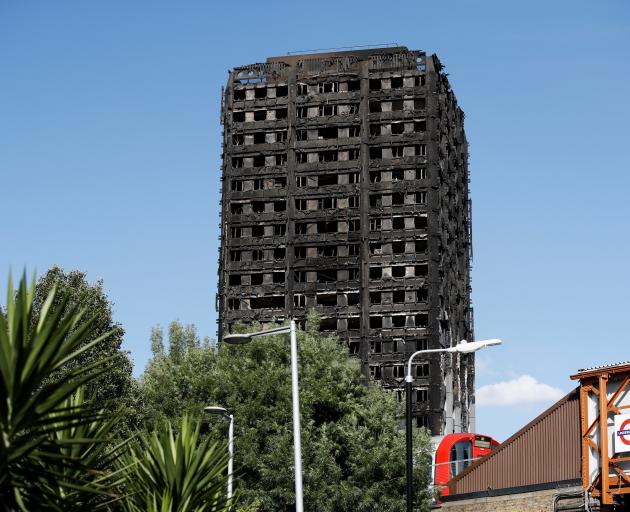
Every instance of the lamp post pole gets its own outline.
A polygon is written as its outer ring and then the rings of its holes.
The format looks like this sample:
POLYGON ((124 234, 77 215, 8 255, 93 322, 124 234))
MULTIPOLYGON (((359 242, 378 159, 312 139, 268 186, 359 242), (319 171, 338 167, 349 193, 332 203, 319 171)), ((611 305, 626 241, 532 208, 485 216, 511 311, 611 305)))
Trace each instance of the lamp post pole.
POLYGON ((470 342, 463 340, 456 345, 452 347, 441 349, 432 349, 416 351, 409 357, 407 365, 407 372, 405 378, 406 408, 406 512, 413 512, 413 501, 414 497, 413 486, 413 436, 412 413, 412 388, 413 378, 411 373, 413 359, 417 356, 421 354, 445 352, 452 353, 472 353, 487 346, 499 345, 503 342, 499 339, 481 340, 480 341, 470 342))
POLYGON ((231 334, 224 336, 222 341, 232 344, 242 344, 251 342, 253 337, 281 334, 286 333, 290 333, 291 369, 292 409, 294 446, 294 461, 296 512, 303 512, 303 488, 302 484, 301 439, 300 417, 299 400, 298 367, 297 344, 297 334, 295 321, 291 318, 289 326, 279 327, 251 333, 231 334))
POLYGON ((233 494, 233 449, 234 427, 234 416, 227 408, 218 406, 209 406, 204 408, 204 412, 212 414, 218 414, 223 416, 228 419, 228 471, 227 494, 227 499, 230 504, 233 494))

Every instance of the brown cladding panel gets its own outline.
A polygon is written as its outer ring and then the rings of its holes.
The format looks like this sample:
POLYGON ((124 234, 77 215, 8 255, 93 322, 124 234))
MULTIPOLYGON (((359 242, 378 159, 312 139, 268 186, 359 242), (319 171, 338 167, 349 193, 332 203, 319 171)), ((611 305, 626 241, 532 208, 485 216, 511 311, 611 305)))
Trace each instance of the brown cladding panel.
POLYGON ((581 454, 580 416, 578 392, 574 390, 567 395, 494 450, 489 456, 473 464, 457 477, 449 482, 451 495, 472 493, 556 482, 581 479, 581 454))

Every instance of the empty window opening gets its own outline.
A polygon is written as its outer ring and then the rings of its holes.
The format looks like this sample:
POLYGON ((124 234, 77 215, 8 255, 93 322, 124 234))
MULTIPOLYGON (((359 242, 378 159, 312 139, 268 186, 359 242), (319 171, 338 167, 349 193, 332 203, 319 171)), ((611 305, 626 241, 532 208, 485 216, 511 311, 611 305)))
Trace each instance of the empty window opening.
POLYGON ((396 365, 392 366, 392 374, 393 378, 404 378, 405 376, 405 366, 403 365, 396 365))
POLYGON ((301 246, 297 246, 295 247, 294 248, 294 254, 296 259, 302 259, 306 258, 307 252, 307 247, 301 246))
POLYGON ((336 306, 337 304, 337 297, 335 293, 330 293, 332 294, 317 294, 316 298, 317 300, 317 304, 323 306, 336 306))
POLYGON ((404 153, 404 147, 402 146, 396 146, 391 148, 392 159, 393 158, 402 158, 404 153))
POLYGON ((321 140, 330 139, 334 139, 338 138, 338 128, 336 127, 326 127, 322 128, 318 128, 318 139, 321 140))
POLYGON ((241 101, 241 100, 245 100, 246 96, 246 92, 245 89, 235 89, 234 92, 234 100, 241 101))
POLYGON ((348 150, 348 160, 352 161, 358 159, 360 155, 360 150, 356 148, 354 148, 348 150))
POLYGON ((372 113, 377 113, 381 112, 381 102, 377 101, 371 101, 369 104, 369 112, 372 113))
POLYGON ((426 120, 420 120, 414 122, 414 132, 425 132, 426 130, 426 120))
POLYGON ((317 246, 317 251, 318 257, 336 257, 337 255, 337 246, 326 246, 320 247, 322 246, 318 247, 317 246))
POLYGON ((392 205, 403 205, 404 203, 404 194, 400 193, 395 193, 393 194, 392 195, 392 205))
POLYGON ((392 293, 392 297, 393 303, 397 304, 401 304, 405 302, 405 291, 403 290, 396 290, 392 293))
POLYGON ((321 93, 327 93, 338 92, 338 82, 323 82, 325 83, 320 82, 319 84, 318 82, 318 92, 321 93))
POLYGON ((370 344, 370 352, 374 354, 381 354, 382 352, 382 342, 380 341, 371 341, 370 344))
MULTIPOLYGON (((297 119, 298 118, 306 118, 308 114, 308 108, 306 107, 297 107, 296 112, 297 119)), ((306 130, 303 131, 306 132, 306 130)), ((304 139, 302 140, 307 140, 305 139, 304 139)))
POLYGON ((370 231, 380 231, 382 228, 382 219, 378 218, 374 219, 370 219, 370 231))
POLYGON ((241 227, 232 227, 231 230, 231 237, 234 238, 241 238, 243 235, 243 231, 241 227))
POLYGON ((264 251, 261 249, 255 249, 253 250, 252 251, 252 261, 260 261, 264 259, 264 251))
POLYGON ((283 294, 279 296, 272 296, 254 297, 250 298, 250 305, 251 309, 280 309, 285 307, 285 298, 283 294))
POLYGON ((243 189, 243 182, 239 180, 232 180, 231 183, 231 190, 234 191, 242 191, 243 189))
POLYGON ((371 183, 376 183, 381 182, 381 172, 379 171, 370 171, 369 177, 371 183))
POLYGON ((415 275, 416 277, 421 276, 426 276, 428 273, 428 264, 420 264, 422 265, 417 265, 413 268, 415 268, 415 275))
POLYGON ((274 212, 281 212, 286 211, 286 200, 282 200, 278 201, 274 201, 274 212))
POLYGON ((370 375, 373 379, 378 380, 382 379, 381 378, 381 367, 377 365, 370 365, 370 375))
POLYGON ((380 148, 371 148, 370 147, 369 152, 370 159, 376 159, 374 160, 382 159, 382 149, 380 148))
POLYGON ((336 233, 337 231, 337 222, 335 221, 319 221, 321 222, 317 222, 317 232, 320 233, 336 233))
POLYGON ((393 123, 391 126, 391 134, 396 135, 403 134, 404 132, 404 123, 393 123))
POLYGON ((322 151, 318 152, 318 156, 319 162, 330 162, 337 161, 338 159, 338 152, 335 150, 330 150, 326 151, 322 151))
POLYGON ((401 77, 392 77, 391 80, 391 88, 393 89, 402 88, 403 86, 403 78, 401 77))
POLYGON ((286 108, 279 108, 281 109, 276 109, 276 119, 279 120, 286 119, 288 114, 288 109, 286 108))
POLYGON ((355 267, 356 268, 349 268, 347 269, 348 275, 348 280, 353 281, 354 281, 358 280, 359 276, 359 269, 355 267))
POLYGON ((286 248, 284 247, 276 247, 278 248, 274 248, 273 253, 274 260, 284 260, 284 259, 286 255, 286 248))
POLYGON ((369 88, 372 92, 373 91, 381 90, 381 79, 369 79, 369 88))
POLYGON ((347 321, 347 325, 349 330, 359 330, 360 328, 360 318, 358 317, 349 317, 347 321))
POLYGON ((416 204, 426 204, 427 202, 427 192, 425 191, 419 191, 421 192, 417 192, 415 196, 415 200, 416 204))
POLYGON ((236 111, 234 112, 233 113, 233 122, 244 122, 245 120, 245 112, 243 111, 236 111))
POLYGON ((231 203, 230 208, 231 213, 234 214, 242 214, 243 212, 243 203, 231 203))
POLYGON ((319 109, 319 116, 332 116, 337 115, 338 108, 337 105, 334 105, 327 104, 323 105, 320 105, 318 111, 319 109))
POLYGON ((240 308, 240 299, 233 298, 229 298, 228 301, 228 310, 239 310, 240 308))
POLYGON ((349 306, 358 305, 360 300, 360 296, 359 293, 347 293, 347 305, 349 306))
POLYGON ((318 209, 329 209, 336 208, 337 206, 337 199, 335 198, 330 197, 327 197, 323 198, 319 198, 318 201, 318 209))
POLYGON ((415 365, 415 376, 418 377, 428 377, 429 375, 429 364, 428 362, 424 362, 415 365))
POLYGON ((300 188, 306 187, 307 185, 307 177, 305 176, 296 176, 296 186, 300 188))
POLYGON ((382 328, 382 322, 383 318, 380 316, 370 316, 369 323, 370 328, 382 328))
POLYGON ((370 254, 375 255, 380 255, 383 253, 382 248, 382 244, 378 242, 370 242, 369 244, 369 248, 370 254))
POLYGON ((426 228, 427 226, 427 216, 418 216, 414 217, 414 226, 416 229, 421 228, 426 228))
POLYGON ((234 134, 232 139, 233 145, 239 146, 244 144, 244 135, 242 134, 234 134))
POLYGON ((370 124, 370 136, 377 136, 381 135, 381 125, 377 124, 370 124))
POLYGON ((348 204, 349 208, 358 208, 360 203, 359 200, 359 196, 351 196, 350 195, 348 204))
POLYGON ((276 284, 280 284, 285 283, 285 273, 283 272, 273 272, 273 283, 276 284))
POLYGON ((287 154, 285 153, 281 153, 283 154, 279 154, 275 155, 275 165, 279 166, 282 165, 286 164, 287 160, 287 154))
POLYGON ((418 327, 427 327, 428 325, 428 315, 424 313, 420 314, 416 314, 415 317, 415 326, 418 327))
POLYGON ((261 273, 254 273, 256 274, 251 274, 250 279, 250 284, 254 286, 258 286, 263 284, 263 274, 261 273))
POLYGON ((420 416, 416 416, 416 427, 419 428, 430 428, 430 420, 428 415, 418 415, 420 416))
POLYGON ((369 294, 370 302, 372 304, 381 304, 382 297, 381 292, 373 291, 372 290, 369 294))
POLYGON ((416 389, 415 392, 415 399, 416 403, 423 403, 428 401, 428 390, 426 389, 416 389))
POLYGON ((318 186, 322 186, 335 185, 338 183, 338 175, 336 174, 326 174, 322 175, 319 175, 317 178, 318 182, 318 186))
POLYGON ((424 144, 420 144, 415 146, 415 155, 418 156, 426 156, 427 154, 426 149, 426 145, 424 144))
POLYGON ((415 240, 415 252, 418 253, 425 253, 427 250, 427 240, 425 239, 415 240))
POLYGON ((405 252, 406 242, 404 241, 396 241, 392 242, 392 249, 394 254, 401 254, 405 252))
MULTIPOLYGON (((308 131, 304 129, 300 129, 296 130, 296 139, 299 141, 306 141, 308 136, 308 131)), ((298 117, 302 117, 300 116, 298 115, 298 117)))
POLYGON ((405 274, 406 270, 404 266, 393 266, 392 269, 392 277, 397 278, 401 278, 405 277, 405 274))
POLYGON ((369 277, 372 279, 378 279, 382 278, 382 268, 380 267, 370 267, 369 273, 369 277))
POLYGON ((241 251, 235 250, 231 251, 230 252, 230 261, 232 262, 236 262, 241 261, 241 251))
POLYGON ((264 212, 265 208, 265 202, 261 201, 255 201, 253 202, 252 203, 252 209, 254 213, 260 213, 264 212))
POLYGON ((233 157, 232 160, 232 167, 235 168, 242 168, 244 165, 244 161, 243 157, 233 157))
POLYGON ((336 269, 326 269, 324 270, 319 270, 316 274, 317 282, 320 283, 335 282, 337 279, 337 273, 336 269))
POLYGON ((355 232, 360 231, 360 220, 358 219, 350 219, 348 225, 349 232, 355 232))
POLYGON ((263 185, 264 185, 263 179, 254 179, 253 182, 253 186, 254 190, 259 190, 263 189, 263 185))
POLYGON ((396 169, 392 170, 392 181, 400 181, 404 180, 404 175, 405 171, 402 169, 396 169))
POLYGON ((295 234, 302 235, 302 234, 306 234, 307 228, 307 223, 295 223, 295 234))
POLYGON ((232 286, 241 285, 241 275, 239 274, 233 274, 229 276, 228 284, 232 286))
POLYGON ((392 111, 401 111, 403 110, 404 102, 402 99, 397 99, 399 100, 393 100, 391 103, 392 107, 391 108, 392 111))
MULTIPOLYGON (((358 355, 360 350, 360 341, 350 341, 348 344, 349 354, 354 355, 358 355)), ((348 329, 350 329, 350 324, 351 318, 348 318, 348 329)))
POLYGON ((419 168, 421 169, 417 169, 415 173, 415 178, 419 180, 422 179, 426 179, 427 177, 426 169, 424 168, 419 168))
POLYGON ((294 297, 294 306, 297 307, 305 307, 306 305, 306 296, 302 294, 294 294, 293 299, 294 297))
POLYGON ((405 227, 405 221, 404 217, 393 217, 392 222, 392 229, 397 230, 406 228, 405 227))
POLYGON ((252 238, 253 237, 260 237, 264 236, 264 226, 258 224, 251 227, 252 238))
POLYGON ((358 256, 360 253, 360 248, 359 244, 350 244, 346 247, 348 247, 348 256, 358 256))
POLYGON ((274 225, 274 236, 284 236, 286 232, 286 225, 282 224, 278 224, 280 225, 274 225))
POLYGON ((360 178, 360 174, 357 172, 347 173, 348 181, 348 183, 351 184, 359 183, 360 178))
POLYGON ((260 167, 265 166, 265 156, 263 155, 255 155, 253 158, 253 166, 256 167, 260 167))
POLYGON ((378 208, 382 206, 382 196, 379 194, 373 194, 369 196, 370 207, 374 208, 378 208))
POLYGON ((348 92, 359 91, 360 89, 360 80, 351 80, 347 82, 347 88, 348 92))
POLYGON ((276 97, 284 97, 288 96, 288 86, 284 85, 286 86, 277 86, 276 89, 276 97))
POLYGON ((294 271, 294 278, 295 282, 300 283, 305 283, 307 274, 306 271, 294 271))
POLYGON ((418 75, 420 76, 416 76, 414 80, 414 86, 418 87, 420 86, 424 86, 425 84, 425 75, 418 75))
POLYGON ((350 126, 349 129, 349 137, 359 137, 360 135, 360 126, 350 126))
POLYGON ((416 291, 416 301, 419 302, 426 302, 428 299, 428 290, 425 288, 421 288, 416 291))
POLYGON ((308 92, 308 88, 307 84, 303 83, 298 83, 297 86, 297 94, 300 95, 306 95, 308 92))
POLYGON ((307 208, 307 203, 308 205, 307 199, 295 199, 295 208, 298 210, 306 210, 307 208))
POLYGON ((267 111, 265 110, 256 110, 253 112, 254 116, 254 121, 261 121, 266 120, 267 115, 267 111))
POLYGON ((337 321, 336 317, 332 318, 321 318, 320 322, 320 326, 319 328, 320 332, 325 331, 333 331, 337 329, 337 321))
POLYGON ((286 187, 286 178, 274 178, 273 181, 273 187, 281 189, 286 187))

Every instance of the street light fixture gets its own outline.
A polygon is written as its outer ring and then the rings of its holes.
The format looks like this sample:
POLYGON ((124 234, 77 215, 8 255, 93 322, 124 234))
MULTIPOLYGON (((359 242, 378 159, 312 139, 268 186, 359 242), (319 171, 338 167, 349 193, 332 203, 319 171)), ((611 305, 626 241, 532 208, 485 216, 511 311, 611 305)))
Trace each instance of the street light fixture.
POLYGON ((208 406, 204 408, 205 413, 221 415, 227 418, 229 422, 228 431, 228 472, 227 495, 228 502, 231 503, 233 492, 233 441, 234 433, 233 429, 234 419, 233 414, 226 408, 218 406, 208 406))
POLYGON ((303 512, 303 495, 302 480, 300 422, 299 405, 298 370, 297 365, 297 338, 295 321, 291 318, 289 326, 274 328, 250 333, 234 334, 230 334, 223 337, 221 341, 231 344, 243 344, 251 342, 254 337, 273 335, 286 333, 290 333, 291 359, 292 401, 293 415, 294 458, 295 472, 295 484, 296 512, 303 512))
POLYGON ((413 512, 413 447, 412 424, 412 385, 413 379, 411 375, 412 362, 415 357, 421 354, 445 352, 467 354, 475 352, 485 347, 503 344, 501 339, 490 339, 479 341, 469 342, 462 340, 455 346, 442 349, 431 349, 416 351, 410 357, 407 364, 407 373, 405 377, 406 410, 406 494, 407 512, 413 512))

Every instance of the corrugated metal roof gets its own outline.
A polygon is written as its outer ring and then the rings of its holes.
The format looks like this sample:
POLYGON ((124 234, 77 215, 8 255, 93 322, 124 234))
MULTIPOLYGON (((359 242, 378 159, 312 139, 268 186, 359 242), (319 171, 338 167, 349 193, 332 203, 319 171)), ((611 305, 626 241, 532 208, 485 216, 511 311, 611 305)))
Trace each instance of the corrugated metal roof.
POLYGON ((500 445, 486 457, 475 462, 459 475, 449 482, 450 495, 481 492, 490 489, 494 490, 581 479, 581 445, 579 399, 578 387, 576 388, 500 445))
POLYGON ((598 376, 605 373, 609 374, 613 374, 630 372, 630 361, 626 361, 617 363, 592 367, 578 370, 576 374, 570 376, 571 380, 581 380, 598 376))
POLYGON ((626 366, 630 365, 630 361, 626 361, 622 362, 610 364, 592 367, 583 369, 579 369, 577 370, 577 374, 594 371, 595 370, 601 370, 612 369, 618 367, 626 366))

